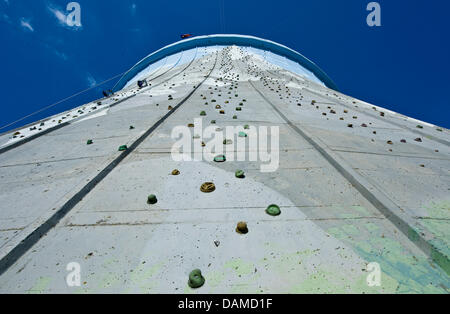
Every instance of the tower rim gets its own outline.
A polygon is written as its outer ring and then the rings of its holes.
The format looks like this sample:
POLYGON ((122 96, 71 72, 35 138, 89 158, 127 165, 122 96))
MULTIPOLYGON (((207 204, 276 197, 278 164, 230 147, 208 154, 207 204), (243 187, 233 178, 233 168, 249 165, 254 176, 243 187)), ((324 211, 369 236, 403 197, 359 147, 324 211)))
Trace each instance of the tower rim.
POLYGON ((298 52, 286 46, 273 41, 249 35, 227 34, 212 34, 185 39, 166 46, 148 55, 137 63, 124 74, 114 87, 113 91, 118 91, 124 88, 128 82, 147 67, 152 64, 161 60, 167 57, 183 51, 200 47, 219 46, 240 46, 251 47, 268 51, 286 58, 299 64, 303 67, 311 72, 329 88, 334 90, 339 91, 338 87, 330 77, 318 66, 312 61, 298 52))

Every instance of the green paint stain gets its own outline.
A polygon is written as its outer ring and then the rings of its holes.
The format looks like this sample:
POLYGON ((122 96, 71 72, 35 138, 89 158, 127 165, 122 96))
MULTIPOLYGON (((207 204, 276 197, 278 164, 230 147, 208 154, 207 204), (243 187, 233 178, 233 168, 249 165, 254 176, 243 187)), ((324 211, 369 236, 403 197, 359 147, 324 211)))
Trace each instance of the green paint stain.
POLYGON ((213 289, 217 287, 224 281, 225 277, 225 273, 216 271, 213 271, 206 274, 207 282, 208 286, 213 288, 213 289))
POLYGON ((448 275, 450 275, 450 223, 447 221, 450 217, 450 201, 446 200, 436 203, 434 202, 424 207, 428 213, 428 217, 433 219, 420 219, 420 226, 417 226, 418 232, 426 231, 434 236, 434 238, 428 242, 432 243, 433 249, 431 253, 433 261, 435 261, 439 266, 443 268, 448 275))
POLYGON ((141 264, 131 272, 130 276, 130 280, 134 286, 139 288, 143 292, 147 292, 153 289, 159 282, 152 277, 159 272, 164 265, 163 261, 158 263, 151 266, 141 264))
POLYGON ((227 269, 229 269, 233 271, 236 275, 241 276, 249 275, 253 273, 255 268, 255 264, 246 262, 239 258, 240 259, 233 259, 227 262, 224 266, 227 269))
MULTIPOLYGON (((383 274, 383 278, 390 278, 388 281, 391 285, 390 289, 385 288, 384 292, 415 293, 446 293, 445 289, 440 284, 450 282, 448 277, 444 272, 437 268, 433 268, 430 264, 428 259, 422 256, 418 257, 412 255, 396 241, 387 237, 383 237, 379 234, 373 234, 377 231, 378 227, 370 224, 364 224, 366 230, 362 230, 370 233, 374 236, 366 237, 364 241, 357 240, 353 237, 357 228, 352 225, 345 225, 328 229, 327 231, 336 238, 345 242, 352 246, 356 253, 368 262, 377 262, 381 267, 383 274), (389 291, 395 286, 394 282, 398 282, 398 287, 393 291, 389 291)), ((414 231, 410 234, 414 239, 414 231)))
POLYGON ((52 280, 50 277, 40 277, 36 282, 34 286, 29 290, 28 291, 29 294, 40 294, 45 293, 48 288, 49 285, 52 280))

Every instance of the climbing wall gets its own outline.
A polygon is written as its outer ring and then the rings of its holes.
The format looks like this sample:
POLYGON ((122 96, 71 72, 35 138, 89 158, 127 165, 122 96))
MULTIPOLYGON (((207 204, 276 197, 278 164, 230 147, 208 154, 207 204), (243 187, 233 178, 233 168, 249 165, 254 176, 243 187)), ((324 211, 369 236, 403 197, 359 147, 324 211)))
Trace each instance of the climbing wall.
POLYGON ((36 125, 37 130, 24 129, 0 138, 5 148, 0 155, 1 194, 0 199, 0 292, 63 293, 421 293, 427 292, 449 293, 449 186, 450 152, 448 131, 357 100, 328 89, 305 73, 296 71, 251 48, 233 47, 198 48, 138 74, 150 83, 142 90, 131 84, 111 98, 83 106, 36 125), (193 131, 192 143, 202 144, 203 139, 195 132, 200 117, 204 128, 212 125, 219 134, 229 126, 242 126, 241 133, 223 138, 225 152, 212 161, 176 161, 171 157, 175 141, 171 134, 177 126, 187 126, 193 131), (273 172, 261 172, 264 161, 236 161, 230 157, 239 152, 236 144, 239 137, 250 140, 249 127, 279 127, 279 167, 273 172), (81 265, 81 287, 68 287, 66 265, 73 262, 81 265), (366 281, 369 263, 379 263, 382 272, 381 285, 370 287, 366 281), (40 136, 32 134, 45 126, 50 131, 40 136))

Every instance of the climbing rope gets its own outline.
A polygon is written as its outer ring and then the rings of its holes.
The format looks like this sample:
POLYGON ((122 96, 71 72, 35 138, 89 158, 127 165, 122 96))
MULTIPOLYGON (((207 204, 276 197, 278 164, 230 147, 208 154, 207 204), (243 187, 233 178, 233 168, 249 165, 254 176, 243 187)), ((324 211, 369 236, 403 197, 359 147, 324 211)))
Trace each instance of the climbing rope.
POLYGON ((100 86, 105 84, 110 81, 115 79, 123 75, 125 72, 122 73, 117 75, 109 79, 89 88, 72 95, 57 102, 47 106, 34 112, 4 126, 0 127, 0 130, 7 128, 20 122, 26 119, 36 115, 49 109, 58 105, 71 99, 87 92, 100 86))
POLYGON ((220 20, 221 32, 224 33, 225 33, 226 27, 225 10, 225 0, 220 0, 220 20))

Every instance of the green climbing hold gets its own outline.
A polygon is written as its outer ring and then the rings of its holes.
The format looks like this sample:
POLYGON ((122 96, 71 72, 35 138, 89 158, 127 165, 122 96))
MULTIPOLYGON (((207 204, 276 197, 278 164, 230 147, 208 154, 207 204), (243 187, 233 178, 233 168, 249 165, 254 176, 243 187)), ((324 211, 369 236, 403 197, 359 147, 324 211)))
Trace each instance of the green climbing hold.
POLYGON ((241 179, 245 178, 245 172, 242 170, 237 170, 235 173, 236 178, 240 178, 241 179))
POLYGON ((237 115, 234 115, 233 118, 235 120, 238 118, 237 115))
POLYGON ((87 143, 87 145, 89 145, 93 144, 93 140, 88 140, 87 143))
POLYGON ((212 120, 211 123, 212 124, 216 124, 216 120, 212 120))
POLYGON ((158 201, 157 202, 157 198, 156 196, 152 194, 153 195, 149 195, 148 198, 147 203, 150 205, 156 204, 158 201))
POLYGON ((272 216, 277 216, 281 214, 281 211, 279 206, 274 204, 270 205, 266 210, 266 213, 272 216))
POLYGON ((249 125, 245 125, 244 128, 245 129, 247 130, 251 128, 250 127, 249 125))
POLYGON ((200 114, 200 116, 206 116, 206 112, 204 111, 203 110, 200 114))
POLYGON ((219 155, 215 157, 214 160, 216 162, 225 162, 226 160, 226 156, 224 155, 219 155))
POLYGON ((243 138, 247 137, 247 134, 244 132, 239 132, 239 137, 243 138))
POLYGON ((127 145, 123 145, 119 147, 119 151, 122 151, 120 152, 125 151, 128 149, 127 145))
POLYGON ((237 107, 236 110, 237 111, 242 111, 242 108, 241 107, 237 107))
POLYGON ((203 286, 205 282, 205 278, 203 277, 201 272, 199 269, 195 269, 190 273, 189 278, 188 284, 190 288, 196 289, 199 288, 203 286))

